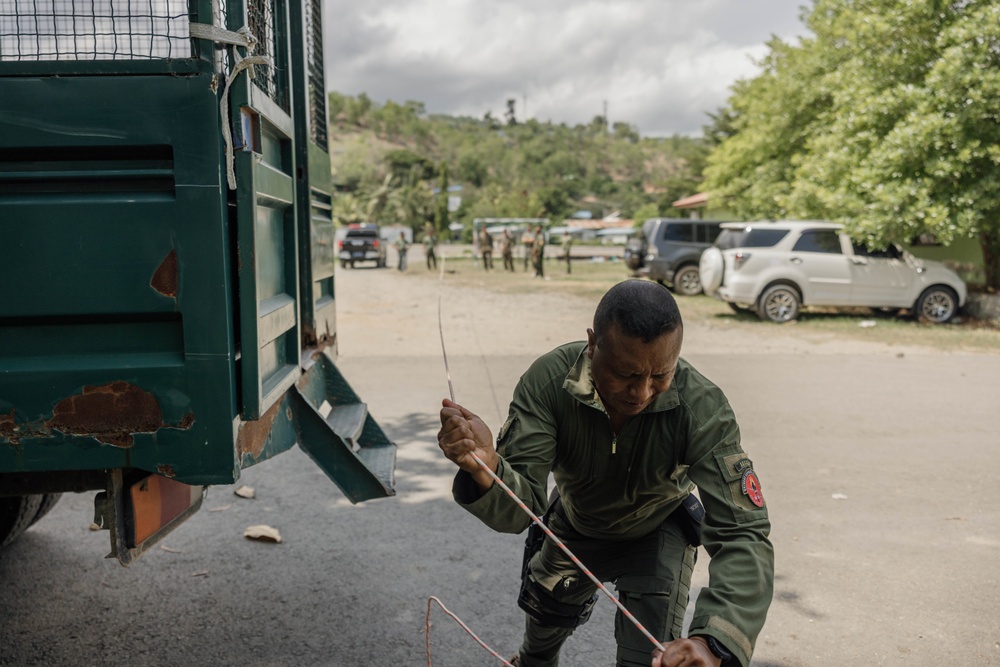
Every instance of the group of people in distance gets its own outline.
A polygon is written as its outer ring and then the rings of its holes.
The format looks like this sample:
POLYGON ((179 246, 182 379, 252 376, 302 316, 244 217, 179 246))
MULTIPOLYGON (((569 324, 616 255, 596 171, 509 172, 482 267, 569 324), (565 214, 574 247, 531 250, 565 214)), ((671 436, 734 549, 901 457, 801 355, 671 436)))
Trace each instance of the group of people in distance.
MULTIPOLYGON (((546 236, 542 226, 527 227, 520 237, 520 243, 524 248, 523 263, 524 271, 528 271, 529 261, 534 271, 534 277, 544 278, 544 267, 546 236)), ((505 271, 515 272, 514 250, 517 240, 508 228, 504 228, 499 243, 505 271)), ((484 270, 489 271, 494 269, 493 259, 494 239, 485 227, 481 227, 478 236, 479 247, 484 270)), ((428 224, 424 227, 423 240, 427 269, 436 270, 438 265, 436 256, 437 234, 432 225, 428 224)), ((398 256, 397 269, 404 272, 407 267, 407 254, 410 243, 402 230, 394 243, 398 256)), ((573 238, 567 229, 563 234, 560 242, 561 250, 561 259, 565 262, 567 275, 571 273, 571 251, 573 243, 573 238)))
MULTIPOLYGON (((427 270, 436 270, 438 265, 436 255, 437 237, 435 229, 428 223, 424 229, 423 240, 427 270)), ((397 270, 401 271, 405 271, 407 267, 407 254, 410 243, 406 238, 404 231, 400 231, 399 235, 394 243, 398 256, 397 270)))
MULTIPOLYGON (((523 261, 524 271, 528 271, 529 259, 536 278, 544 278, 544 267, 546 236, 542 226, 538 225, 533 228, 527 227, 520 236, 520 243, 524 248, 523 261)), ((515 272, 514 247, 518 241, 506 226, 499 240, 500 249, 504 264, 504 270, 515 272)), ((494 270, 493 259, 494 238, 485 227, 481 227, 478 236, 479 247, 484 270, 494 270)), ((571 251, 573 240, 572 236, 568 231, 564 231, 561 242, 562 251, 561 256, 566 265, 567 274, 571 273, 571 251)))

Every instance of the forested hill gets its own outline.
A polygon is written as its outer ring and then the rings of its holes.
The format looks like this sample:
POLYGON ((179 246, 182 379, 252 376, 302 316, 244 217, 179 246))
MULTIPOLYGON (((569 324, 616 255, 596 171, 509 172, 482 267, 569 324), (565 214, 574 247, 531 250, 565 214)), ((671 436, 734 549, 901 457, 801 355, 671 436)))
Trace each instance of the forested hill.
POLYGON ((547 217, 555 222, 587 210, 597 219, 617 211, 621 217, 639 219, 675 213, 670 203, 697 191, 709 146, 704 139, 686 137, 644 138, 627 122, 606 123, 600 115, 586 125, 571 126, 516 118, 512 100, 504 119, 428 115, 420 102, 377 104, 363 94, 353 97, 334 93, 330 94, 330 148, 334 180, 340 193, 335 202, 335 217, 340 224, 370 221, 382 224, 401 223, 416 228, 431 220, 441 229, 449 222, 468 222, 477 217, 547 217), (460 210, 446 214, 446 198, 436 194, 450 189, 463 198, 460 210))

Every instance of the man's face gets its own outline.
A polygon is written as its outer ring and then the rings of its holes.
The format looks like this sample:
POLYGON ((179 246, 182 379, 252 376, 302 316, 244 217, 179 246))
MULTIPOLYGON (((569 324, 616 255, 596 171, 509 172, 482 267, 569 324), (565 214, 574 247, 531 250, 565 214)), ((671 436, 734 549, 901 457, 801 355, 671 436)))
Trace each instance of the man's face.
POLYGON ((625 335, 617 324, 612 324, 599 340, 592 329, 588 329, 588 357, 595 386, 610 417, 629 417, 638 414, 671 385, 680 353, 683 335, 681 327, 646 344, 641 338, 625 335))

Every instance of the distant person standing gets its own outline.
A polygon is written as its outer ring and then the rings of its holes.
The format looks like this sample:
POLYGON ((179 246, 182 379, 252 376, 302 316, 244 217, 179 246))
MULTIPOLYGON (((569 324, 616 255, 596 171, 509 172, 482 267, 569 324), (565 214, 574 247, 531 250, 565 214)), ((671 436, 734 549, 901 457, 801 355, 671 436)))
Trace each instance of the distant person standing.
POLYGON ((534 241, 532 249, 532 257, 535 271, 534 276, 544 278, 544 255, 546 243, 544 233, 540 225, 535 228, 534 237, 534 241))
POLYGON ((505 270, 515 271, 514 265, 513 254, 514 239, 509 229, 505 227, 503 231, 503 236, 501 242, 501 249, 505 270))
POLYGON ((493 239, 485 227, 485 226, 481 229, 480 236, 480 248, 482 255, 484 270, 493 270, 494 267, 492 258, 493 246, 493 239))
POLYGON ((534 235, 530 227, 525 229, 521 238, 521 242, 524 247, 524 271, 528 271, 529 261, 533 261, 533 253, 534 235))
POLYGON ((395 243, 398 255, 398 262, 397 267, 400 272, 406 271, 407 265, 407 259, 408 243, 404 232, 400 231, 399 235, 395 243))
POLYGON ((570 230, 565 230, 561 239, 562 253, 563 258, 566 263, 566 273, 571 274, 571 250, 573 242, 573 238, 569 231, 570 230))
POLYGON ((425 226, 424 245, 427 269, 437 269, 436 248, 437 241, 434 229, 429 225, 425 226))

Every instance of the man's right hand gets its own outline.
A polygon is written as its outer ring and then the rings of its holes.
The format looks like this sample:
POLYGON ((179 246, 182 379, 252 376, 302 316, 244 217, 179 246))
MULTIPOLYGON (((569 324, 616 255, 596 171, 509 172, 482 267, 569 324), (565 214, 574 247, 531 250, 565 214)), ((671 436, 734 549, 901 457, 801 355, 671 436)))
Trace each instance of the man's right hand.
POLYGON ((714 656, 709 649, 706 641, 701 636, 684 639, 678 639, 664 644, 665 652, 658 649, 653 651, 652 667, 720 667, 720 659, 714 656))
POLYGON ((440 415, 442 427, 438 434, 439 445, 446 457, 471 475, 482 492, 486 492, 492 487, 494 480, 471 455, 475 454, 495 473, 500 462, 493 445, 492 433, 482 419, 455 402, 444 398, 440 415))

